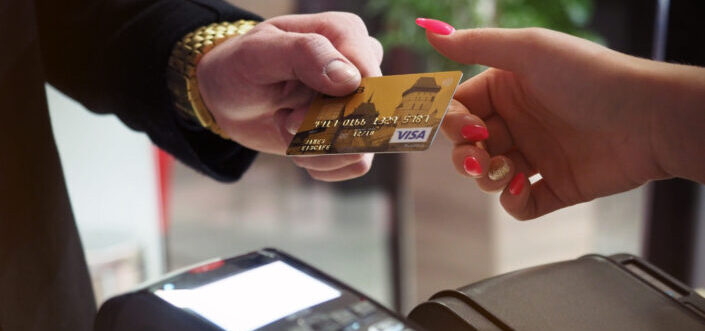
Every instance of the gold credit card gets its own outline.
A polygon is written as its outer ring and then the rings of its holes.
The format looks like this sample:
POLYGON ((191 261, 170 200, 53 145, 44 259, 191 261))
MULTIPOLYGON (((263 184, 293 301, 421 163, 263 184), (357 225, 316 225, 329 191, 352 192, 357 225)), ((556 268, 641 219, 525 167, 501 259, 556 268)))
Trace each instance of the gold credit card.
POLYGON ((463 72, 453 71, 363 78, 360 86, 353 94, 342 97, 335 97, 320 95, 313 101, 302 124, 287 150, 287 155, 311 155, 353 153, 366 153, 424 151, 430 146, 461 78, 463 72))

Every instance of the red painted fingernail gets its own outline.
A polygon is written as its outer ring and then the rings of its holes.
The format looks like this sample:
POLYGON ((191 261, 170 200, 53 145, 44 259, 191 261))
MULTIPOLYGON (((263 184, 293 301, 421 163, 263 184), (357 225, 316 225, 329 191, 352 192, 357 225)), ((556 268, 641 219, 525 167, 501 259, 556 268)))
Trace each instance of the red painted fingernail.
POLYGON ((448 35, 452 34, 456 29, 451 25, 442 21, 433 19, 423 18, 416 18, 416 24, 423 28, 424 28, 433 33, 443 35, 448 35))
POLYGON ((517 173, 511 181, 509 185, 509 190, 510 194, 515 195, 519 195, 524 187, 525 181, 525 176, 524 174, 520 172, 521 173, 517 173))
POLYGON ((487 139, 489 136, 488 130, 484 127, 480 125, 475 125, 469 124, 462 127, 461 132, 462 136, 466 139, 472 141, 481 141, 487 139))
POLYGON ((482 168, 479 162, 475 157, 469 156, 465 158, 464 163, 464 170, 470 175, 474 177, 478 177, 481 176, 482 172, 482 168))

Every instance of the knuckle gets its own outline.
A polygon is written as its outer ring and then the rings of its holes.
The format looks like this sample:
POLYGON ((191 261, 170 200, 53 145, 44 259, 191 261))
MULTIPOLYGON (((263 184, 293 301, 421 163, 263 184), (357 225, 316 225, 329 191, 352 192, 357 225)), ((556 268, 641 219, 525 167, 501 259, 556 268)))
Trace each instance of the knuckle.
POLYGON ((341 13, 343 14, 343 18, 349 23, 354 26, 362 29, 366 32, 367 31, 366 26, 364 22, 361 17, 355 14, 345 12, 347 13, 341 13))
POLYGON ((266 24, 276 26, 279 22, 284 21, 285 21, 292 18, 291 17, 296 15, 289 14, 291 15, 282 15, 269 18, 262 22, 256 25, 255 27, 266 24))
POLYGON ((249 31, 242 37, 247 36, 257 35, 262 33, 266 33, 267 31, 276 30, 276 27, 268 21, 265 21, 258 24, 257 24, 249 31))
POLYGON ((294 44, 295 49, 299 51, 303 51, 309 53, 318 52, 321 48, 325 47, 329 42, 325 37, 319 34, 310 33, 300 35, 295 41, 294 44))
POLYGON ((377 39, 373 37, 369 37, 372 47, 376 57, 377 57, 379 62, 381 62, 384 56, 384 49, 381 43, 377 39))
POLYGON ((326 18, 328 21, 330 26, 342 33, 349 32, 355 32, 367 35, 368 33, 366 25, 361 17, 353 13, 345 12, 326 12, 327 16, 326 18))
POLYGON ((547 36, 548 30, 544 28, 534 27, 526 28, 521 30, 522 34, 522 39, 529 44, 536 44, 543 41, 547 36))
POLYGON ((268 40, 279 38, 282 32, 271 24, 264 22, 257 25, 245 34, 234 39, 239 40, 244 44, 248 46, 255 46, 268 40))
POLYGON ((351 23, 364 26, 364 23, 362 19, 357 15, 353 13, 347 12, 335 11, 331 11, 333 12, 327 12, 329 13, 331 17, 336 19, 336 21, 342 21, 345 23, 351 23))
POLYGON ((373 46, 374 49, 380 52, 383 50, 383 47, 380 41, 374 37, 370 36, 369 37, 370 41, 373 46))

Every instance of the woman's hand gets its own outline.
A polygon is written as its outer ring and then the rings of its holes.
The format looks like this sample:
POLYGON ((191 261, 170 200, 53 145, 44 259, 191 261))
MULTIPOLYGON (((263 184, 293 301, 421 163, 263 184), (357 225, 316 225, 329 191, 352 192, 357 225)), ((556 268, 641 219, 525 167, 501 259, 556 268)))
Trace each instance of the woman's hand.
POLYGON ((582 39, 549 30, 532 28, 528 29, 481 29, 457 31, 447 36, 427 32, 430 43, 442 54, 455 61, 470 64, 482 64, 492 67, 460 85, 441 129, 455 145, 452 155, 453 163, 460 173, 475 178, 480 188, 486 191, 503 190, 500 199, 502 206, 514 217, 522 220, 535 218, 557 209, 634 188, 648 181, 678 175, 704 181, 703 148, 705 125, 705 69, 672 65, 630 57, 582 39), (688 156, 702 165, 697 168, 682 172, 688 156), (700 151, 699 155, 686 154, 686 161, 673 162, 685 153, 700 151), (542 179, 532 184, 527 178, 539 173, 542 179), (680 132, 676 140, 671 132, 680 132))
MULTIPOLYGON (((251 149, 274 154, 284 154, 288 145, 299 127, 316 92, 339 96, 351 93, 359 86, 361 77, 381 75, 382 48, 378 41, 369 36, 363 21, 354 14, 333 12, 319 14, 279 16, 260 23, 246 34, 226 41, 205 55, 197 67, 199 88, 204 101, 218 124, 231 139, 251 149)), ((372 154, 332 155, 309 157, 292 157, 293 162, 307 170, 312 177, 326 181, 345 180, 363 175, 369 170, 372 162, 372 154)))

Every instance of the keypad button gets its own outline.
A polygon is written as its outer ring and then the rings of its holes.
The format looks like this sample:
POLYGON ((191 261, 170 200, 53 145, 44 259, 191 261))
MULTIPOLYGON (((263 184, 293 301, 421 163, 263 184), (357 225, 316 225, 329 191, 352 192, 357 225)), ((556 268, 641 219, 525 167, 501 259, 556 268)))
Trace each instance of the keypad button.
POLYGON ((317 314, 304 319, 304 324, 308 326, 312 329, 318 331, 334 331, 340 329, 341 325, 334 321, 329 318, 329 316, 322 314, 317 314))
POLYGON ((357 316, 348 310, 346 309, 342 309, 330 313, 329 315, 331 319, 342 325, 346 325, 350 324, 356 320, 357 316))
POLYGON ((317 331, 336 331, 340 329, 341 325, 331 320, 326 320, 328 321, 323 321, 319 323, 312 325, 312 328, 317 331))
POLYGON ((328 316, 323 314, 314 314, 303 319, 303 324, 309 325, 310 326, 330 319, 329 318, 328 316))
POLYGON ((361 324, 358 322, 353 322, 353 323, 349 325, 343 329, 341 330, 344 331, 354 331, 361 330, 361 324))
POLYGON ((289 328, 288 331, 312 331, 312 329, 307 326, 296 326, 289 328))
POLYGON ((368 315, 376 311, 376 309, 374 305, 373 305, 369 302, 365 301, 361 301, 351 306, 350 309, 354 312, 359 316, 363 317, 368 315))
POLYGON ((368 329, 368 331, 400 331, 404 330, 404 325, 400 322, 396 320, 389 318, 388 318, 371 325, 368 329))

